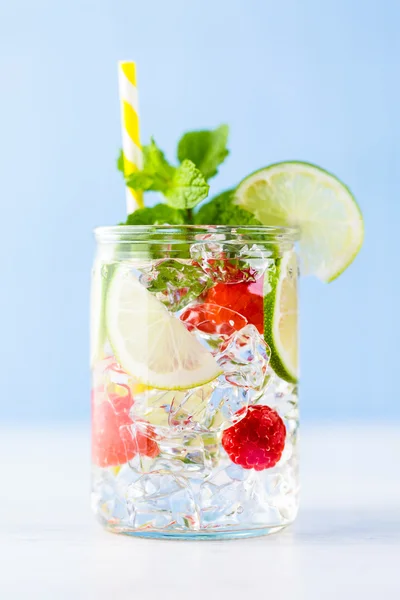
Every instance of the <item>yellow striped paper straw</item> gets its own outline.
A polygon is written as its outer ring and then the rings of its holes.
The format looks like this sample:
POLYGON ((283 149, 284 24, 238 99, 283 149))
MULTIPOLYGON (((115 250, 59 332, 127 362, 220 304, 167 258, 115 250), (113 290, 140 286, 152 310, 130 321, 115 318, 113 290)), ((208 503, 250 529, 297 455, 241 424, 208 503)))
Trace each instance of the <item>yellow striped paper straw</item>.
MULTIPOLYGON (((124 171, 126 176, 138 170, 142 169, 142 153, 140 141, 139 121, 138 98, 136 79, 136 63, 127 61, 119 61, 118 67, 119 81, 119 88, 121 111, 122 139, 122 147, 124 155, 124 171)), ((143 206, 143 195, 141 191, 137 191, 127 187, 126 192, 127 213, 129 214, 133 212, 138 208, 143 206)))

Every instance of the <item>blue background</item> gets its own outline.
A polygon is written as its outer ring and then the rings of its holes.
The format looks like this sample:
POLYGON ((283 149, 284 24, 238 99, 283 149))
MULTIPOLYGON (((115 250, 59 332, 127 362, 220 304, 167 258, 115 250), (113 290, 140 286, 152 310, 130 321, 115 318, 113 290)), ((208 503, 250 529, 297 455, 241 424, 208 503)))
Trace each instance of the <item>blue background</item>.
POLYGON ((232 185, 249 172, 274 160, 299 159, 315 162, 336 173, 352 188, 363 210, 366 224, 366 244, 353 266, 330 286, 305 278, 302 287, 302 407, 304 419, 386 419, 400 416, 397 380, 399 370, 399 178, 399 35, 400 4, 394 0, 274 0, 130 1, 47 0, 0 2, 0 133, 2 290, 0 296, 2 343, 0 413, 2 420, 62 420, 89 418, 88 331, 89 276, 94 246, 91 231, 95 225, 117 223, 124 217, 124 189, 114 166, 120 140, 116 60, 133 59, 138 62, 143 140, 154 134, 172 159, 176 139, 185 129, 215 126, 224 121, 231 125, 231 156, 214 183, 214 192, 232 185))

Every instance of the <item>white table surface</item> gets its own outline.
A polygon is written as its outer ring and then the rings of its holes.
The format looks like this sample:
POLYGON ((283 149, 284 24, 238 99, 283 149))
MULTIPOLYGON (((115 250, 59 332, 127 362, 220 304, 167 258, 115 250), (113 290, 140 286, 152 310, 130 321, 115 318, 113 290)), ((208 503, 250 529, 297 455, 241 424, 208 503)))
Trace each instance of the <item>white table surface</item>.
POLYGON ((106 533, 94 522, 89 509, 88 430, 81 428, 0 429, 0 453, 2 468, 0 495, 0 600, 151 600, 155 599, 232 600, 255 598, 262 600, 334 600, 360 599, 399 600, 400 594, 400 425, 338 426, 322 425, 302 428, 302 511, 295 525, 276 535, 240 541, 196 542, 144 540, 106 533))

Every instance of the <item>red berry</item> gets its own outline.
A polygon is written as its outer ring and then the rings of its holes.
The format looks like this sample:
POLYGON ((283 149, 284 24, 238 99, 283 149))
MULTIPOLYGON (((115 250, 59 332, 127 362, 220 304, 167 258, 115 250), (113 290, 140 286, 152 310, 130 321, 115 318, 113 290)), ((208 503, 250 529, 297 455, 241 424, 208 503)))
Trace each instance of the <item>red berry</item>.
POLYGON ((138 452, 142 455, 153 457, 157 456, 159 452, 158 444, 150 436, 150 427, 143 424, 140 431, 129 416, 129 410, 134 402, 130 394, 121 396, 117 394, 110 394, 106 400, 103 390, 97 389, 92 394, 93 401, 92 414, 92 448, 93 462, 102 467, 121 465, 133 459, 138 452), (100 402, 96 402, 96 391, 99 396, 100 402))
POLYGON ((155 458, 160 452, 159 446, 153 438, 152 440, 151 434, 153 430, 151 426, 143 421, 142 425, 143 431, 140 431, 136 426, 135 435, 137 446, 137 451, 140 455, 145 456, 152 458, 155 458))
MULTIPOLYGON (((233 426, 223 432, 222 439, 222 445, 232 461, 246 469, 254 468, 257 472, 272 467, 280 460, 285 445, 286 429, 281 417, 270 407, 263 405, 257 405, 248 407, 245 417, 233 426)), ((242 409, 237 414, 246 411, 242 409)))
POLYGON ((194 327, 203 332, 210 334, 224 335, 227 337, 231 336, 234 332, 240 330, 247 324, 247 320, 243 316, 232 310, 222 306, 208 303, 204 303, 187 309, 181 314, 180 319, 185 322, 187 328, 191 331, 194 327))
POLYGON ((254 282, 230 284, 219 283, 208 291, 205 300, 207 302, 216 304, 235 311, 245 317, 249 323, 255 325, 262 335, 264 330, 263 313, 263 277, 254 282))

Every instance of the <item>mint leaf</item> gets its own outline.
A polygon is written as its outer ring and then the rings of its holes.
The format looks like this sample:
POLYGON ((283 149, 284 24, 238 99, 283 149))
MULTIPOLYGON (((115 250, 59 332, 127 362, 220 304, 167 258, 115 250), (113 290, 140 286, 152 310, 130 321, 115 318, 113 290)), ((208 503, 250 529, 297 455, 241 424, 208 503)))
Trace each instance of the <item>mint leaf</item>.
POLYGON ((147 207, 138 209, 129 215, 124 225, 146 225, 150 224, 161 225, 165 224, 176 225, 185 224, 185 214, 181 211, 173 208, 164 204, 158 204, 153 207, 147 207))
POLYGON ((209 187, 201 171, 197 169, 193 162, 189 160, 184 160, 181 165, 177 168, 169 164, 163 153, 152 139, 150 144, 143 147, 143 159, 144 163, 143 170, 133 173, 125 178, 126 184, 129 187, 136 190, 153 191, 158 191, 163 193, 167 202, 172 208, 179 209, 191 209, 208 196, 209 187))
POLYGON ((146 280, 146 288, 152 293, 171 310, 175 311, 179 310, 198 298, 204 292, 213 285, 212 281, 199 266, 195 266, 183 263, 173 259, 164 259, 143 271, 146 280))
POLYGON ((165 188, 172 177, 175 169, 175 168, 168 163, 163 152, 158 147, 154 139, 152 137, 150 144, 143 147, 143 157, 144 165, 143 169, 146 173, 154 175, 160 183, 161 186, 164 181, 165 188))
POLYGON ((157 190, 156 185, 156 179, 155 175, 147 173, 146 171, 138 171, 126 177, 126 185, 131 188, 135 190, 157 190))
POLYGON ((226 125, 222 125, 214 130, 202 130, 189 132, 183 135, 178 144, 177 156, 179 161, 182 162, 186 159, 191 160, 203 174, 207 180, 216 175, 218 171, 217 168, 225 159, 229 153, 227 146, 227 142, 230 128, 226 125))
POLYGON ((158 147, 152 138, 150 144, 143 147, 143 161, 144 163, 143 170, 133 173, 126 178, 126 184, 133 189, 138 190, 147 190, 165 192, 168 188, 176 169, 168 163, 163 153, 158 147))
POLYGON ((167 189, 164 193, 168 204, 174 208, 185 209, 190 209, 195 206, 208 195, 209 187, 203 175, 191 160, 184 160, 180 166, 175 170, 171 181, 167 189))
POLYGON ((122 149, 121 149, 117 159, 117 168, 120 172, 124 174, 124 154, 122 149))
POLYGON ((233 204, 234 190, 228 190, 215 197, 201 207, 194 217, 195 224, 208 225, 240 225, 244 226, 249 225, 262 225, 251 212, 245 210, 237 205, 233 204))

